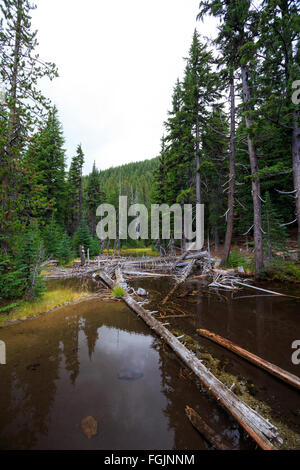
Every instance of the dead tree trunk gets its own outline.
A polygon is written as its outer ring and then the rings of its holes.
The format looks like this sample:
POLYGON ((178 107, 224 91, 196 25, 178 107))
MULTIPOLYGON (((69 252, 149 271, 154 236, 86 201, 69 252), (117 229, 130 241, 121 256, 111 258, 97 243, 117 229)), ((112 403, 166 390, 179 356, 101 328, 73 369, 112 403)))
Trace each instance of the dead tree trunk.
POLYGON ((228 207, 227 218, 227 223, 225 240, 224 249, 221 262, 221 266, 225 266, 228 260, 230 252, 232 240, 233 226, 234 213, 235 195, 235 180, 236 176, 235 167, 235 88, 234 79, 233 76, 230 85, 231 111, 230 138, 230 144, 229 171, 230 175, 229 186, 228 207))
POLYGON ((292 141, 293 163, 293 171, 294 187, 296 202, 296 209, 298 228, 298 259, 300 254, 300 128, 298 123, 299 121, 299 111, 295 108, 293 115, 293 122, 292 141))
POLYGON ((264 369, 271 374, 287 383, 295 388, 300 389, 300 379, 294 375, 267 361, 246 350, 226 339, 205 329, 197 329, 197 333, 204 337, 209 339, 218 344, 240 356, 257 366, 264 369))
POLYGON ((85 266, 85 253, 84 246, 80 246, 80 250, 79 248, 81 261, 81 266, 85 266))
POLYGON ((187 278, 190 274, 196 261, 197 260, 192 260, 184 270, 184 271, 180 279, 176 282, 174 286, 166 297, 163 299, 162 304, 163 306, 168 301, 170 297, 181 284, 184 283, 187 278))
POLYGON ((245 106, 246 113, 245 120, 247 131, 247 136, 249 156, 251 168, 252 182, 252 193, 254 217, 254 235, 255 257, 255 270, 257 276, 260 270, 262 270, 264 266, 263 257, 262 223, 261 198, 260 177, 259 179, 258 172, 259 168, 257 155, 251 135, 252 120, 249 116, 249 102, 251 98, 248 76, 248 67, 245 65, 241 67, 242 76, 243 98, 243 102, 245 106))

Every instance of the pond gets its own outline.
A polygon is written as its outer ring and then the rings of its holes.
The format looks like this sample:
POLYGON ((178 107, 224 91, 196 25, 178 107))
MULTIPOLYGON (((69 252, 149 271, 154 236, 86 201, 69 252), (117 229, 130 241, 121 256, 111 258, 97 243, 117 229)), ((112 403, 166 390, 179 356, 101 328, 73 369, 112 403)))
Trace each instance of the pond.
POLYGON ((199 412, 216 431, 236 449, 252 448, 253 444, 244 434, 233 419, 194 381, 166 345, 153 335, 145 324, 121 302, 92 299, 73 306, 64 307, 44 316, 0 329, 0 339, 6 343, 7 353, 7 364, 0 367, 0 449, 103 449, 107 450, 152 449, 206 449, 211 448, 185 417, 185 406, 189 405, 199 412), (83 430, 81 421, 91 415, 98 424, 97 434, 89 440, 83 430))
MULTIPOLYGON (((300 395, 298 391, 263 370, 258 368, 220 346, 197 334, 196 329, 206 329, 228 339, 236 344, 299 377, 300 373, 300 365, 294 364, 292 360, 293 349, 291 344, 296 340, 300 340, 300 287, 271 283, 262 283, 260 287, 283 293, 292 297, 271 296, 245 288, 232 293, 224 290, 216 291, 209 289, 201 279, 190 279, 174 293, 167 305, 166 315, 181 314, 189 314, 188 318, 167 318, 171 328, 187 338, 191 338, 204 358, 209 355, 217 364, 213 372, 222 380, 232 376, 232 380, 228 385, 241 383, 246 390, 250 401, 249 404, 260 412, 264 410, 268 418, 284 427, 280 431, 291 435, 285 443, 286 447, 300 448, 300 395)), ((171 289, 174 281, 167 278, 158 279, 139 279, 131 281, 134 288, 141 287, 147 290, 152 301, 146 308, 158 310, 161 306, 160 302, 171 289)), ((239 395, 237 387, 233 390, 239 395)), ((215 366, 211 361, 208 366, 215 366)))

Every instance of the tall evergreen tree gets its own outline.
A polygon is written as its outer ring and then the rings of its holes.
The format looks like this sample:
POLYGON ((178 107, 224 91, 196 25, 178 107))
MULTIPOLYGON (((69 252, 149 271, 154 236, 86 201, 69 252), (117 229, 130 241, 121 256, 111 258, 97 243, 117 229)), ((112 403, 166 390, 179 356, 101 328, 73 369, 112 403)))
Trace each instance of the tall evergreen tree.
POLYGON ((25 197, 20 188, 24 180, 24 176, 28 177, 29 172, 22 160, 22 153, 32 130, 32 126, 43 119, 44 111, 47 107, 48 103, 36 86, 38 81, 42 76, 47 76, 51 79, 58 74, 53 63, 44 63, 35 52, 37 44, 36 33, 32 31, 30 14, 33 7, 28 0, 1 0, 0 4, 2 15, 0 42, 0 76, 6 90, 5 108, 7 119, 1 135, 0 174, 0 190, 1 206, 0 229, 0 240, 2 252, 8 252, 12 235, 19 223, 19 207, 23 207, 25 197))
POLYGON ((73 234, 76 231, 81 221, 82 215, 82 170, 84 162, 84 156, 81 144, 77 148, 76 155, 72 159, 69 171, 68 178, 68 186, 69 200, 73 202, 68 209, 69 218, 70 222, 70 230, 73 234))
POLYGON ((45 197, 47 201, 47 209, 45 215, 46 220, 54 214, 57 223, 64 225, 67 201, 65 173, 65 168, 66 164, 63 133, 58 117, 58 110, 54 107, 50 112, 46 123, 39 132, 34 135, 25 156, 26 161, 33 163, 35 170, 38 175, 38 184, 42 185, 43 190, 41 195, 45 197))

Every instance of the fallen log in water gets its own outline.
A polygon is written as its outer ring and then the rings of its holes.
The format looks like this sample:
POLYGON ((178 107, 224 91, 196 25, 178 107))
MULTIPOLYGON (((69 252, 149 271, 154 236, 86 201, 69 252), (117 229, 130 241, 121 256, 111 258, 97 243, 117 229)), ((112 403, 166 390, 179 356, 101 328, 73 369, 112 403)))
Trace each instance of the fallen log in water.
POLYGON ((181 284, 184 283, 187 278, 190 274, 192 270, 195 263, 195 260, 192 260, 186 268, 185 268, 181 277, 175 284, 174 286, 166 297, 163 299, 162 304, 163 305, 168 301, 170 297, 181 284))
POLYGON ((181 264, 181 262, 188 258, 189 260, 193 259, 197 260, 202 258, 208 256, 208 252, 206 251, 203 252, 193 253, 190 251, 186 251, 178 258, 172 266, 171 269, 173 270, 181 264))
POLYGON ((207 330, 203 329, 196 329, 197 333, 204 337, 209 339, 216 343, 233 352, 239 356, 247 360, 257 366, 267 371, 271 374, 287 383, 295 388, 300 389, 300 378, 267 361, 244 349, 224 338, 207 330))
MULTIPOLYGON (((148 326, 161 337, 163 338, 185 364, 192 370, 202 383, 216 398, 219 403, 224 406, 261 448, 265 450, 271 450, 275 449, 274 444, 283 444, 279 436, 277 428, 266 420, 240 399, 208 370, 196 356, 194 353, 189 350, 161 323, 157 320, 131 297, 127 292, 122 299, 137 315, 141 317, 148 326)), ((103 272, 98 275, 112 290, 116 284, 106 273, 103 272)))
POLYGON ((230 446, 225 444, 221 437, 216 434, 213 430, 200 416, 197 412, 188 406, 186 406, 185 411, 186 415, 192 424, 199 432, 205 439, 207 441, 214 446, 217 450, 233 450, 230 446))
POLYGON ((173 275, 164 273, 158 273, 142 271, 133 271, 125 269, 123 272, 124 274, 133 276, 138 277, 173 277, 173 275))

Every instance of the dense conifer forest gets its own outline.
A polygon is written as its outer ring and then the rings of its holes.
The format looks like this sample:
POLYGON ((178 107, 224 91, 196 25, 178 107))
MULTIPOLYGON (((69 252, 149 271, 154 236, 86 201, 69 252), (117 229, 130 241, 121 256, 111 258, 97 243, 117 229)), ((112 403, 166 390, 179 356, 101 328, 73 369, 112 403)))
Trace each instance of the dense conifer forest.
POLYGON ((27 0, 1 0, 0 54, 1 58, 0 76, 5 90, 1 97, 0 136, 0 197, 1 201, 0 224, 0 294, 2 299, 31 298, 43 292, 43 281, 39 273, 42 262, 51 258, 65 264, 77 257, 80 244, 89 249, 92 257, 104 249, 96 236, 96 209, 103 201, 118 206, 118 195, 127 195, 129 203, 164 203, 171 204, 201 203, 205 205, 205 237, 216 250, 222 245, 222 264, 227 265, 234 243, 246 246, 254 256, 254 269, 257 275, 290 247, 300 246, 300 139, 299 116, 299 11, 297 2, 288 0, 264 0, 256 7, 249 0, 229 1, 217 0, 201 1, 198 14, 199 28, 191 33, 191 46, 186 55, 184 76, 175 79, 172 101, 161 142, 161 153, 152 159, 102 171, 94 164, 91 174, 83 176, 85 150, 79 142, 68 166, 63 129, 58 110, 39 90, 40 78, 55 79, 59 72, 54 63, 45 63, 36 52, 37 36, 31 25, 31 3, 27 0), (212 43, 200 35, 201 23, 209 14, 220 20, 217 33, 212 43))

